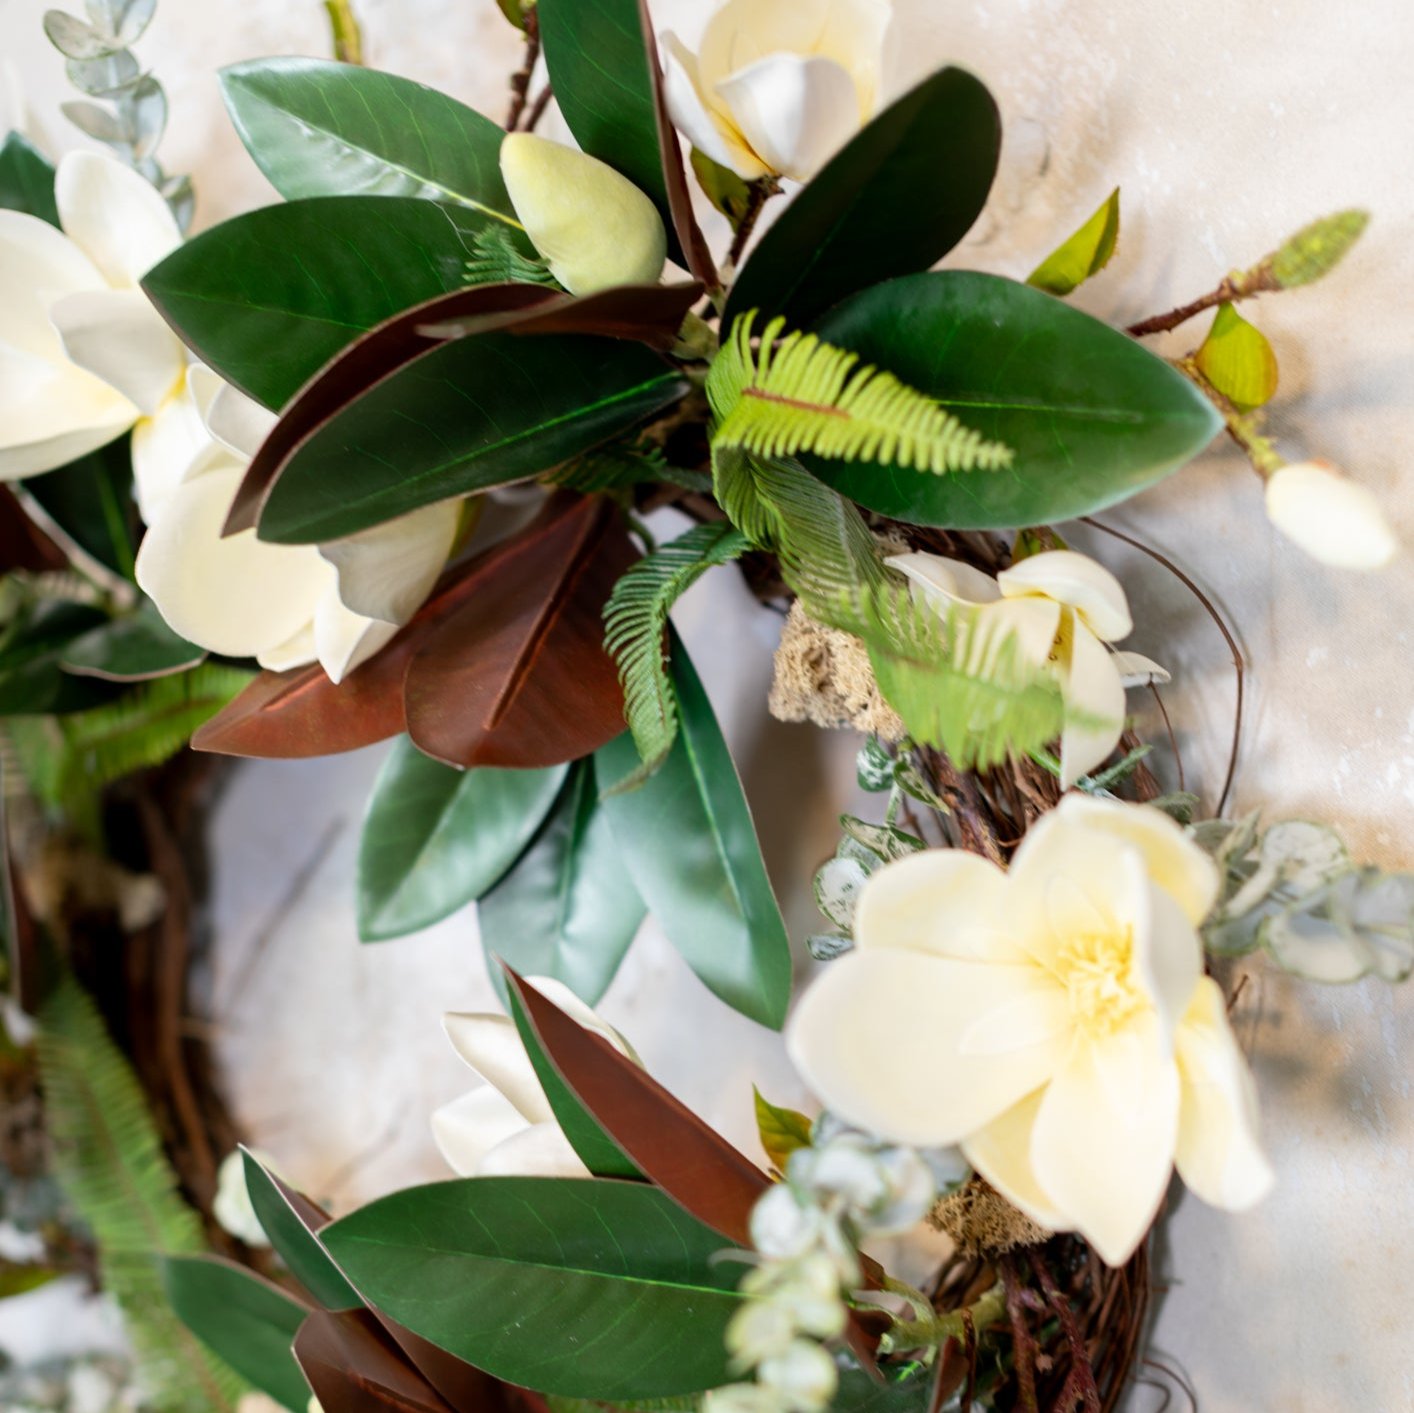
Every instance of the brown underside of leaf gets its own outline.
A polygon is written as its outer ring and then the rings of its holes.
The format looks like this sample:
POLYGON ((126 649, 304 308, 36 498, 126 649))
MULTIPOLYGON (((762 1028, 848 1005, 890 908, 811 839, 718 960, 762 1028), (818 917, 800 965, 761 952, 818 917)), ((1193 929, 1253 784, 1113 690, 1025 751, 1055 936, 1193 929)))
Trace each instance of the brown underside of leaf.
POLYGON ((336 1312, 317 1311, 303 1322, 293 1342, 293 1353, 322 1407, 332 1413, 442 1413, 456 1413, 433 1386, 404 1360, 401 1350, 368 1310, 336 1312))
POLYGON ((34 572, 64 571, 68 566, 68 556, 33 522, 12 490, 6 486, 0 486, 0 574, 20 570, 34 572))

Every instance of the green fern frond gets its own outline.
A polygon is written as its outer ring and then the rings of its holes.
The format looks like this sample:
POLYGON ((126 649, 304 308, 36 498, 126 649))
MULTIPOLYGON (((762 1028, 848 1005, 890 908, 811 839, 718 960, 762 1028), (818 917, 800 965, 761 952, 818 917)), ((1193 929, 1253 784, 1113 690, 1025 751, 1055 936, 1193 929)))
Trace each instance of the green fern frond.
POLYGON ((549 473, 545 478, 548 484, 586 494, 603 494, 625 489, 637 484, 668 483, 693 491, 704 492, 711 489, 711 478, 701 473, 673 466, 667 459, 661 447, 647 440, 630 444, 622 443, 599 448, 575 458, 549 473))
POLYGON ((743 449, 766 459, 810 452, 831 459, 893 464, 935 474, 1009 466, 1013 452, 964 425, 927 396, 873 365, 858 367, 858 356, 798 330, 782 337, 785 321, 777 318, 766 327, 757 350, 752 345, 754 311, 736 320, 709 372, 706 390, 718 423, 713 435, 714 447, 743 449))
POLYGON ((512 243, 508 232, 488 227, 476 233, 471 242, 473 254, 463 263, 467 284, 516 283, 545 285, 557 289, 561 287, 543 260, 527 256, 512 243))
POLYGON ((666 666, 664 635, 671 607, 709 568, 732 561, 749 547, 746 537, 726 521, 696 527, 637 562, 618 580, 605 608, 606 647, 617 662, 625 697, 625 715, 643 763, 641 768, 613 786, 612 793, 634 788, 661 766, 673 746, 678 730, 677 702, 666 666))
POLYGON ((203 1252, 205 1245, 198 1217, 181 1199, 141 1090, 126 1061, 111 1040, 95 1005, 72 977, 64 977, 39 1009, 38 1056, 56 1178, 79 1216, 91 1228, 99 1249, 104 1286, 117 1299, 157 1413, 228 1413, 245 1388, 241 1380, 207 1351, 171 1310, 163 1290, 157 1255, 203 1252))

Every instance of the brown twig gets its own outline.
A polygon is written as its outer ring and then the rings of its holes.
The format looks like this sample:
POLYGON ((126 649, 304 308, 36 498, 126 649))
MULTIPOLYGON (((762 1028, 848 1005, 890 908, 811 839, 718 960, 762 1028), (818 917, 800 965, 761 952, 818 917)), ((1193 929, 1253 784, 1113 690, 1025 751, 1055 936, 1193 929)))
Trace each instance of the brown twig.
POLYGON ((726 268, 734 271, 737 267, 763 210, 770 198, 779 193, 780 189, 779 183, 772 177, 766 177, 749 184, 750 197, 746 208, 736 228, 727 258, 726 268))
POLYGON ((1227 277, 1214 289, 1187 304, 1128 326, 1125 332, 1136 338, 1143 337, 1172 330, 1199 314, 1222 303, 1234 302, 1280 288, 1276 282, 1269 265, 1265 262, 1248 271, 1227 277))
POLYGON ((516 131, 527 105, 529 85, 540 53, 540 40, 537 15, 534 7, 525 11, 525 44, 522 65, 511 77, 510 84, 512 99, 504 126, 507 132, 516 131))
POLYGON ((521 130, 527 132, 533 132, 537 127, 548 107, 553 95, 551 86, 547 83, 539 92, 534 102, 530 107, 522 126, 521 130))

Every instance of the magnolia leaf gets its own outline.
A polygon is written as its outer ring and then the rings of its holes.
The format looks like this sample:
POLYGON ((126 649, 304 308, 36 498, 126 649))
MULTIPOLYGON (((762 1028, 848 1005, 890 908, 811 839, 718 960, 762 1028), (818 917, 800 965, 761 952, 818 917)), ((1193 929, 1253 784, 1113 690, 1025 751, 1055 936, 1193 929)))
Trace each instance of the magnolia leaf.
POLYGON ((1057 296, 1066 296, 1085 281, 1105 268, 1115 253, 1120 229, 1120 189, 1116 187, 1094 214, 1035 269, 1027 279, 1028 284, 1057 296))
POLYGON ((1207 337, 1195 356, 1197 366, 1209 383, 1240 410, 1249 411, 1268 402, 1277 390, 1279 373, 1276 357, 1267 339, 1257 328, 1242 317, 1231 302, 1220 305, 1207 337))
POLYGON ((293 1353, 321 1409, 346 1410, 350 1413, 452 1413, 452 1409, 429 1380, 409 1363, 401 1348, 373 1313, 363 1309, 338 1312, 317 1311, 309 1315, 294 1338, 293 1353))
POLYGON ((183 639, 170 628, 151 601, 144 600, 132 614, 118 618, 75 639, 63 652, 62 665, 65 671, 78 675, 123 682, 139 681, 162 677, 194 667, 207 657, 204 649, 183 639))
POLYGON ((0 208, 10 209, 36 216, 56 227, 60 225, 54 191, 54 167, 21 133, 12 131, 5 138, 0 148, 0 208))
POLYGON ((0 575, 19 570, 35 573, 45 573, 68 570, 69 565, 68 554, 35 523, 10 487, 0 485, 0 575))
POLYGON ((131 494, 132 476, 129 438, 124 437, 63 467, 26 479, 23 489, 81 549, 129 580, 134 574, 137 517, 131 494))
POLYGON ((772 1104, 753 1086, 755 1115, 759 1134, 763 1148, 775 1168, 783 1172, 790 1154, 800 1148, 808 1147, 811 1142, 812 1120, 799 1112, 772 1104))

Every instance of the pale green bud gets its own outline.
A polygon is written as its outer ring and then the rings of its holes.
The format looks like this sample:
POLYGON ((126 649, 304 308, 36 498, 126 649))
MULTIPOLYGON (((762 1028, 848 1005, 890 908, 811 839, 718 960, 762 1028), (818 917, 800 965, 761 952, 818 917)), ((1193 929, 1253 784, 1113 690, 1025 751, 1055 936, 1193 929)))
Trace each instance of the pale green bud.
POLYGON ((507 134, 500 152, 501 172, 519 221, 556 278, 570 292, 581 295, 620 285, 657 283, 662 273, 667 249, 665 228, 656 208, 644 193, 607 164, 576 150, 528 132, 507 134))

